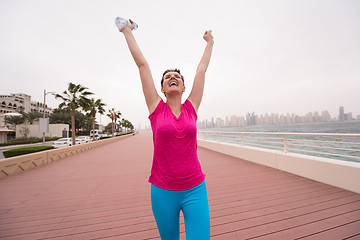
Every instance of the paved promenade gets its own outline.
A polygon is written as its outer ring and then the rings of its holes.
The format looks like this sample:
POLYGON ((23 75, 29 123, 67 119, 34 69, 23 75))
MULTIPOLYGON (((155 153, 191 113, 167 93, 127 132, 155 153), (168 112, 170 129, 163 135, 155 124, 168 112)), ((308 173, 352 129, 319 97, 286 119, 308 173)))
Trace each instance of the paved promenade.
MULTIPOLYGON (((0 240, 27 240, 44 239, 67 240, 71 239, 78 240, 160 239, 151 210, 150 195, 150 185, 147 181, 151 169, 152 153, 152 133, 140 133, 135 136, 128 137, 107 145, 31 170, 0 180, 0 240)), ((206 175, 210 207, 211 225, 211 239, 320 239, 360 239, 360 194, 358 194, 256 164, 201 148, 198 151, 201 164, 206 175)), ((183 223, 181 229, 181 239, 185 239, 183 223)))

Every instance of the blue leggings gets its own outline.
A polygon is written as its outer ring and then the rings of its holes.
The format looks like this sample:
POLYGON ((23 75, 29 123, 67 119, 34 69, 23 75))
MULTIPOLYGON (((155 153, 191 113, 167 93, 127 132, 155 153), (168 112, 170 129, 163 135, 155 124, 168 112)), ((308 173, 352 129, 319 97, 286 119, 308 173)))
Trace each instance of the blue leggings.
POLYGON ((179 240, 180 236, 180 229, 179 218, 180 210, 184 211, 183 212, 185 225, 186 237, 187 240, 210 240, 210 221, 208 201, 205 180, 202 183, 188 190, 182 191, 172 191, 159 188, 152 184, 151 187, 151 197, 152 209, 160 235, 162 240, 179 240))

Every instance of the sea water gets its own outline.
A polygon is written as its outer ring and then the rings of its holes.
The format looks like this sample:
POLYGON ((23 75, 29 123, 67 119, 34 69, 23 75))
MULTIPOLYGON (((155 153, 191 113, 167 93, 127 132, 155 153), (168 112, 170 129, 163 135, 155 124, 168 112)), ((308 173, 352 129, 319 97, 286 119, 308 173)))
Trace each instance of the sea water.
POLYGON ((332 121, 334 122, 323 122, 300 124, 295 124, 273 125, 260 125, 241 127, 212 128, 200 129, 198 131, 216 131, 239 132, 283 132, 306 133, 343 133, 360 134, 360 121, 350 121, 338 122, 332 121))
MULTIPOLYGON (((289 147, 289 152, 329 158, 348 161, 360 162, 360 159, 356 158, 360 156, 360 137, 338 137, 316 136, 286 136, 289 147), (319 154, 313 152, 318 152, 334 154, 335 155, 319 154), (355 158, 339 156, 337 155, 355 156, 355 158)), ((200 129, 198 131, 215 132, 266 132, 289 133, 313 133, 360 134, 360 121, 352 121, 336 122, 331 122, 312 123, 300 124, 272 125, 261 125, 241 127, 212 128, 200 129)), ((257 135, 252 135, 244 134, 243 139, 244 145, 283 151, 284 142, 281 136, 257 135)), ((239 136, 229 135, 221 135, 221 142, 237 143, 240 144, 241 140, 239 136)), ((218 140, 216 134, 208 134, 207 138, 210 139, 212 135, 214 140, 218 140)))

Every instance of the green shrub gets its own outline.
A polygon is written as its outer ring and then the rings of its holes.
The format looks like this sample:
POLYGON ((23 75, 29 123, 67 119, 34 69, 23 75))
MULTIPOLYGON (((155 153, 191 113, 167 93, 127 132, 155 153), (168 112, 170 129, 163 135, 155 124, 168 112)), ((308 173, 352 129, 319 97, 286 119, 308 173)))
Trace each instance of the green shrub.
POLYGON ((121 135, 124 135, 133 134, 134 132, 135 131, 130 131, 132 132, 128 132, 121 135))
POLYGON ((51 146, 36 146, 34 147, 26 147, 14 149, 8 150, 3 152, 4 157, 7 158, 32 153, 48 150, 55 148, 51 146))
MULTIPOLYGON (((117 137, 130 134, 133 134, 135 132, 131 131, 133 132, 124 133, 119 135, 115 135, 114 137, 117 137)), ((105 139, 112 138, 112 136, 103 136, 105 137, 100 137, 100 140, 105 139)))
POLYGON ((105 137, 100 137, 100 140, 105 139, 112 138, 112 136, 103 136, 105 137))

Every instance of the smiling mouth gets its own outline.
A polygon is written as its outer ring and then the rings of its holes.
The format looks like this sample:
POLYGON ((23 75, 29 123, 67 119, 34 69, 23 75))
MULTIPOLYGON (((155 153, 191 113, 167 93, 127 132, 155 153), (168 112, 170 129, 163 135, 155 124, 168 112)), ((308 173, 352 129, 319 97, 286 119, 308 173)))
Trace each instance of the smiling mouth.
POLYGON ((174 86, 178 86, 178 84, 177 83, 173 81, 174 82, 170 82, 169 85, 170 87, 174 86))

